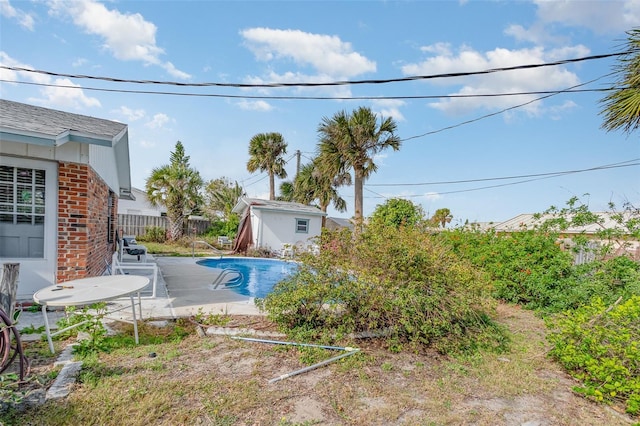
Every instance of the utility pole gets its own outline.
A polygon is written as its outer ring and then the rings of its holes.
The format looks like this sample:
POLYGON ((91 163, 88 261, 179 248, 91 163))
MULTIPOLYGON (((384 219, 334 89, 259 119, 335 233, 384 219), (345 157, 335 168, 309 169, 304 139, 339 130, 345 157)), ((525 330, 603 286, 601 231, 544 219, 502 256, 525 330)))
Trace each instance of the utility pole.
POLYGON ((296 152, 297 159, 296 174, 296 179, 300 171, 301 157, 301 152, 302 151, 298 150, 296 152))

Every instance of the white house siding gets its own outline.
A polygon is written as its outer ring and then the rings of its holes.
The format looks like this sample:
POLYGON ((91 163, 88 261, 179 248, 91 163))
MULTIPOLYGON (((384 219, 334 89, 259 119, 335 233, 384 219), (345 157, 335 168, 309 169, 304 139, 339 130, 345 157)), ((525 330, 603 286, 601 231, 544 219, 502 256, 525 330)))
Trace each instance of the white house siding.
POLYGON ((78 163, 79 164, 89 164, 107 184, 111 190, 118 194, 120 186, 116 165, 116 160, 114 152, 114 148, 102 146, 73 142, 68 142, 62 145, 55 147, 32 145, 2 140, 2 153, 5 154, 28 158, 78 163))
POLYGON ((310 215, 298 212, 294 212, 261 210, 254 208, 252 221, 253 225, 253 239, 258 247, 268 248, 272 250, 281 250, 284 244, 296 245, 306 247, 314 242, 310 240, 321 234, 321 216, 317 215, 310 215), (309 223, 308 233, 296 232, 296 219, 307 219, 309 223))
POLYGON ((131 192, 135 199, 135 200, 120 199, 118 203, 118 214, 125 215, 130 215, 151 216, 158 217, 162 216, 162 213, 166 212, 166 208, 162 206, 152 206, 148 200, 145 192, 136 188, 132 188, 131 192))
POLYGON ((18 156, 35 159, 51 160, 84 164, 89 163, 89 150, 86 144, 81 144, 74 142, 69 142, 60 146, 55 147, 32 145, 3 140, 1 152, 4 154, 18 156))
POLYGON ((89 163, 94 170, 98 173, 108 186, 115 194, 119 194, 120 185, 117 170, 114 148, 96 145, 89 145, 89 163))

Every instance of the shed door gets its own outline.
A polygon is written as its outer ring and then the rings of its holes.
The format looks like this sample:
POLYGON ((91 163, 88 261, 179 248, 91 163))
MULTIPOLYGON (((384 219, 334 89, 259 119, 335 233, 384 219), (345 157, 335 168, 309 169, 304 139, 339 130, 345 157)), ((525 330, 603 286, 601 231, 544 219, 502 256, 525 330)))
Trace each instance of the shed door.
POLYGON ((1 263, 20 263, 18 298, 23 299, 30 298, 33 293, 43 287, 53 284, 55 279, 56 253, 57 186, 57 163, 6 157, 1 157, 0 162, 0 255, 1 263))

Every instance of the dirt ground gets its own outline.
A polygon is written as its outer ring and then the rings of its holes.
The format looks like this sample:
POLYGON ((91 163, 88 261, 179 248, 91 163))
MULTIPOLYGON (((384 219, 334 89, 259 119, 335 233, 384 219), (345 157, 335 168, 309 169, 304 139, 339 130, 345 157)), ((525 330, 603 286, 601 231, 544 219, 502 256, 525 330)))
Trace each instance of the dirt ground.
MULTIPOLYGON (((454 359, 429 352, 419 354, 407 352, 391 353, 374 340, 357 341, 361 353, 298 375, 271 383, 269 381, 308 365, 301 361, 301 353, 295 348, 234 339, 218 333, 225 330, 213 327, 204 335, 195 333, 180 344, 180 356, 166 357, 164 368, 153 376, 157 383, 175 383, 175 389, 188 382, 192 386, 204 380, 215 380, 216 388, 206 390, 206 398, 217 407, 213 412, 202 406, 203 395, 197 387, 181 396, 181 409, 192 409, 197 414, 192 424, 287 425, 301 424, 314 425, 445 425, 618 425, 635 424, 620 408, 597 404, 582 397, 571 389, 578 384, 546 356, 545 326, 533 313, 511 306, 501 305, 498 312, 500 319, 513 333, 514 344, 511 353, 485 355, 471 359, 454 359), (221 410, 225 410, 228 424, 215 417, 221 410)), ((242 328, 256 330, 266 333, 275 331, 273 325, 261 317, 234 317, 233 321, 225 326, 226 331, 242 328)), ((146 359, 135 358, 115 360, 106 355, 105 362, 118 362, 121 367, 140 372, 146 359)), ((50 366, 36 363, 32 369, 35 374, 50 366)), ((259 338, 280 340, 276 334, 259 338)), ((332 351, 325 358, 340 354, 332 351)))

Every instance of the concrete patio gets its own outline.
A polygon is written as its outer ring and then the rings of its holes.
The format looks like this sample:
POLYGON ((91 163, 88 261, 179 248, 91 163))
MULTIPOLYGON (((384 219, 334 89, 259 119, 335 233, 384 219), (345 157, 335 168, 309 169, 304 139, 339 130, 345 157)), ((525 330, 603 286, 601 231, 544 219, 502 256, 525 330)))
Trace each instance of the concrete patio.
MULTIPOLYGON (((156 264, 158 268, 156 288, 156 297, 152 299, 152 288, 151 284, 141 292, 141 316, 143 320, 169 320, 194 315, 200 312, 204 314, 261 315, 252 298, 241 295, 229 289, 211 289, 211 285, 220 274, 219 270, 197 265, 196 261, 202 258, 180 257, 156 257, 148 255, 146 264, 156 264)), ((131 319, 130 297, 108 301, 108 310, 123 309, 109 316, 110 318, 131 319)), ((33 312, 24 310, 19 318, 18 325, 19 330, 31 326, 36 328, 44 324, 40 311, 33 312)), ((123 263, 125 273, 146 276, 152 280, 153 274, 152 269, 144 270, 138 269, 126 270, 127 265, 141 265, 134 256, 125 256, 123 263)), ((54 329, 56 321, 64 315, 62 310, 49 311, 49 320, 54 329)), ((27 305, 33 301, 22 301, 27 305)))

